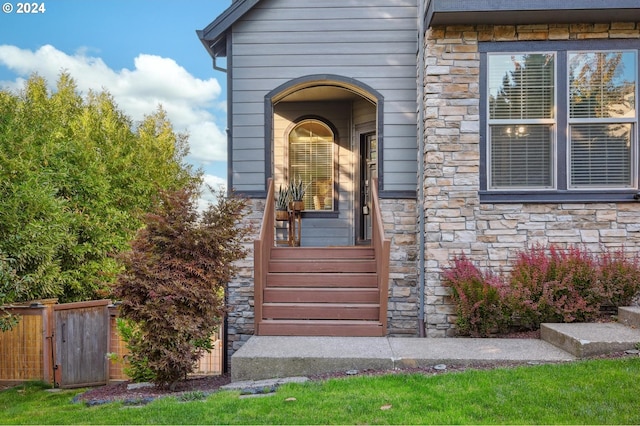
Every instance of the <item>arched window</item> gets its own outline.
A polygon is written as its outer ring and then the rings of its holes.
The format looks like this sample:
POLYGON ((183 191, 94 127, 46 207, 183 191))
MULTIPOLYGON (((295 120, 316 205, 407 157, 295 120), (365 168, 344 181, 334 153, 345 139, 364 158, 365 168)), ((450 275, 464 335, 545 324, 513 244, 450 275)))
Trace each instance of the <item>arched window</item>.
POLYGON ((305 211, 325 211, 334 209, 334 134, 330 127, 321 121, 313 119, 306 119, 297 124, 289 134, 289 182, 297 182, 300 178, 306 186, 305 200, 305 211))

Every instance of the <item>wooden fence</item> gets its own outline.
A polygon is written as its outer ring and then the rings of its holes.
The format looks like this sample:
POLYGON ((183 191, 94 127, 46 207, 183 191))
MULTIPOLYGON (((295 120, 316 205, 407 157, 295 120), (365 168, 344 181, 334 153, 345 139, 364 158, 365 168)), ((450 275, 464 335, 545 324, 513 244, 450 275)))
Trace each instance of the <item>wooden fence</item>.
MULTIPOLYGON (((110 308, 110 318, 109 351, 112 355, 109 358, 109 381, 119 381, 129 379, 124 370, 127 364, 127 357, 129 352, 124 341, 119 336, 116 323, 117 321, 117 309, 113 304, 110 308)), ((213 351, 204 354, 196 365, 193 374, 202 375, 219 375, 223 373, 222 357, 223 351, 222 336, 223 334, 220 329, 219 333, 212 337, 212 341, 213 351)))
POLYGON ((0 332, 0 381, 16 382, 30 380, 41 380, 51 383, 53 376, 53 345, 51 337, 52 310, 48 308, 52 304, 48 301, 46 305, 38 302, 30 306, 8 308, 9 312, 20 316, 20 323, 9 331, 0 332))
MULTIPOLYGON (((8 312, 21 316, 18 325, 8 332, 0 332, 0 382, 19 382, 33 380, 40 380, 61 387, 71 387, 92 385, 128 379, 124 371, 128 353, 125 344, 120 337, 116 326, 117 310, 109 301, 97 301, 68 304, 56 304, 55 300, 45 300, 21 306, 12 306, 7 308, 8 312), (105 377, 103 381, 95 379, 96 375, 105 377), (105 342, 96 341, 96 336, 100 336, 105 342), (100 321, 104 313, 105 322, 100 321)), ((223 345, 220 336, 213 336, 213 344, 214 350, 204 354, 197 364, 194 374, 203 375, 213 375, 222 374, 222 357, 223 345)))

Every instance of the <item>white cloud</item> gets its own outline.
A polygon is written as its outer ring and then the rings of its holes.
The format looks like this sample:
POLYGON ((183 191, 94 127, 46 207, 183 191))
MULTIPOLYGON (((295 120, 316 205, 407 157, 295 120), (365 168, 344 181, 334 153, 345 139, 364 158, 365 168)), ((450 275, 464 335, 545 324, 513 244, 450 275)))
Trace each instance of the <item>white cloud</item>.
POLYGON ((222 178, 212 175, 205 174, 203 177, 203 186, 201 189, 201 195, 198 201, 198 207, 200 211, 205 210, 209 204, 215 204, 217 199, 216 200, 215 194, 210 191, 207 185, 215 190, 220 190, 226 188, 226 180, 222 178))
POLYGON ((143 120, 144 115, 154 112, 160 104, 166 111, 176 131, 189 133, 190 151, 189 160, 196 165, 205 167, 215 161, 226 161, 226 136, 224 130, 220 129, 212 110, 219 109, 221 88, 217 80, 213 78, 206 80, 196 78, 172 59, 151 55, 141 54, 134 59, 134 69, 113 70, 107 66, 101 58, 87 55, 86 50, 80 50, 71 55, 61 51, 50 45, 46 45, 34 51, 7 45, 0 45, 0 66, 5 66, 20 76, 13 82, 0 82, 3 87, 18 89, 23 86, 25 78, 36 72, 47 80, 48 84, 53 88, 61 72, 66 71, 73 77, 80 91, 86 94, 90 90, 99 91, 106 90, 111 93, 120 108, 135 121, 143 120))

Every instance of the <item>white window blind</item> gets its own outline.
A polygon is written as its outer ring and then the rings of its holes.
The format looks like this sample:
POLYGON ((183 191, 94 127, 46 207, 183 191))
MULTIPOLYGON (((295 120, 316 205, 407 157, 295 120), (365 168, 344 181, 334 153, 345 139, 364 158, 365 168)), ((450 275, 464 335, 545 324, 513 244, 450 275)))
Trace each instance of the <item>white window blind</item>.
POLYGON ((570 177, 572 187, 629 187, 633 184, 631 176, 632 169, 631 154, 631 124, 573 124, 570 133, 571 140, 570 157, 571 170, 570 177))
POLYGON ((545 125, 493 125, 491 129, 491 164, 492 186, 497 187, 547 188, 552 185, 552 127, 545 125))
POLYGON ((305 120, 297 125, 289 135, 289 177, 290 181, 302 180, 306 187, 306 191, 304 199, 305 205, 305 210, 333 210, 334 142, 334 135, 330 128, 318 120, 305 120))

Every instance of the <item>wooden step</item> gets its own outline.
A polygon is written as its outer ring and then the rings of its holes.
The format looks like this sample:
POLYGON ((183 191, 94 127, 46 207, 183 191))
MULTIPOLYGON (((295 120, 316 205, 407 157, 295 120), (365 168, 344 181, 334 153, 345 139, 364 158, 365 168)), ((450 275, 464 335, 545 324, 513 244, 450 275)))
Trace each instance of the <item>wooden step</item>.
POLYGON ((274 247, 271 251, 271 259, 301 259, 305 260, 316 259, 373 259, 375 255, 372 247, 365 246, 361 247, 348 246, 346 247, 274 247))
POLYGON ((269 263, 269 272, 286 273, 365 273, 376 273, 376 264, 374 259, 310 259, 306 260, 300 259, 272 259, 269 263))
POLYGON ((264 320, 258 325, 259 329, 257 334, 265 336, 344 336, 373 337, 384 336, 386 332, 383 328, 381 323, 377 321, 353 321, 346 320, 342 321, 328 320, 264 320))
POLYGON ((264 303, 262 309, 262 317, 265 319, 286 319, 309 320, 318 319, 333 320, 378 320, 380 308, 378 304, 357 304, 335 303, 264 303))
POLYGON ((379 291, 375 288, 301 288, 279 287, 277 288, 266 288, 264 292, 264 302, 269 303, 353 303, 375 304, 379 302, 379 291))
POLYGON ((377 275, 373 273, 316 273, 312 274, 304 273, 268 273, 266 279, 266 287, 319 287, 338 288, 342 287, 355 288, 377 288, 377 275))
POLYGON ((271 250, 271 257, 267 266, 266 281, 263 286, 261 317, 256 326, 256 333, 260 335, 356 336, 383 336, 385 332, 380 317, 380 301, 375 254, 372 247, 357 247, 276 247, 271 250))

